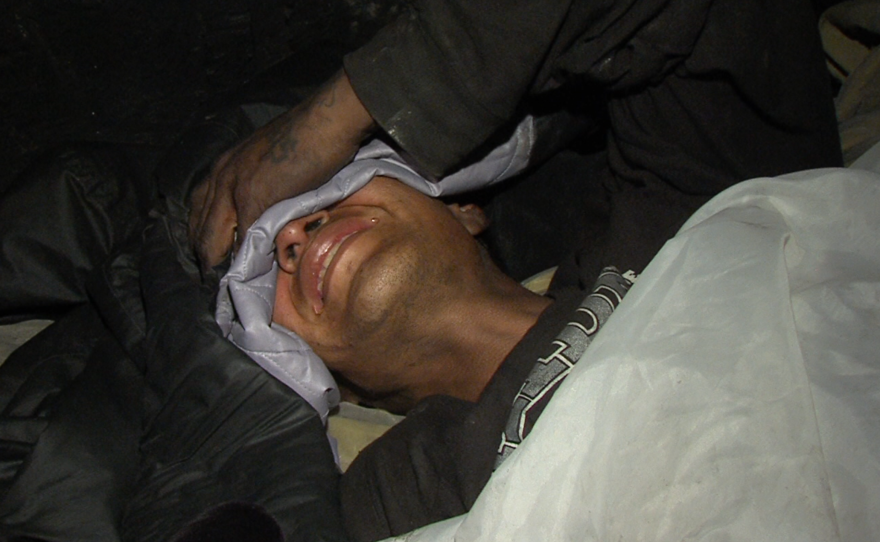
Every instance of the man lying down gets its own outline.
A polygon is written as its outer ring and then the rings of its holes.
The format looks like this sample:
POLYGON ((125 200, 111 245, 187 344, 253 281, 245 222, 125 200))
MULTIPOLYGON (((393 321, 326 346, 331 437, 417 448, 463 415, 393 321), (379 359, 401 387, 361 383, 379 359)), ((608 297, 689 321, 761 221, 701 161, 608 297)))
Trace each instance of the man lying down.
POLYGON ((561 274, 575 279, 556 283, 547 297, 532 292, 500 271, 476 237, 489 225, 481 209, 473 205, 446 204, 426 194, 479 179, 498 180, 489 159, 433 186, 408 169, 391 149, 375 142, 321 191, 275 205, 253 227, 227 277, 218 310, 219 321, 231 338, 271 372, 290 385, 326 415, 336 398, 332 380, 315 354, 338 379, 366 403, 409 416, 360 454, 342 478, 342 501, 349 533, 358 540, 376 540, 463 513, 470 508, 494 469, 523 439, 555 390, 631 285, 632 276, 607 267, 598 277, 576 268, 561 274), (328 205, 329 193, 343 198, 328 205))
MULTIPOLYGON (((226 281, 230 297, 221 300, 220 323, 266 367, 309 394, 309 387, 268 353, 266 329, 297 343, 288 330, 298 333, 340 378, 373 404, 410 414, 360 455, 341 479, 341 498, 347 531, 356 540, 377 540, 469 511, 494 471, 522 441, 565 376, 632 285, 633 275, 607 267, 597 278, 581 273, 573 282, 557 281, 546 298, 533 294, 497 270, 474 238, 487 224, 477 207, 444 204, 419 191, 431 188, 405 169, 392 152, 373 149, 335 177, 328 189, 276 205, 252 229, 226 281), (247 322, 229 321, 229 298, 247 322), (330 191, 342 199, 327 204, 330 191)), ((569 415, 564 429, 549 426, 555 438, 577 425, 573 442, 597 426, 622 435, 609 450, 598 444, 590 457, 601 459, 590 473, 597 487, 583 488, 587 459, 572 469, 553 460, 528 472, 518 478, 571 476, 555 482, 567 489, 521 519, 568 518, 567 529, 590 522, 589 513, 625 518, 629 493, 645 490, 649 517, 681 517, 682 525, 709 529, 749 523, 748 532, 762 532, 747 512, 770 505, 776 524, 791 530, 807 508, 825 528, 827 508, 817 504, 815 464, 851 454, 797 447, 814 441, 811 422, 802 415, 817 408, 820 430, 831 410, 820 385, 812 389, 814 406, 799 403, 805 389, 796 370, 797 354, 823 358, 827 344, 816 347, 798 326, 795 340, 785 332, 792 311, 799 327, 807 313, 787 288, 810 290, 828 267, 854 265, 858 277, 876 276, 876 264, 851 260, 851 246, 818 237, 859 239, 864 208, 855 203, 876 199, 876 175, 832 169, 795 173, 788 179, 760 179, 727 192, 689 221, 681 240, 652 263, 643 279, 648 287, 632 292, 642 311, 627 305, 605 331, 619 331, 614 345, 602 338, 607 369, 609 349, 635 380, 620 398, 595 372, 591 393, 583 393, 584 378, 556 394, 559 400, 594 405, 613 421, 603 424, 569 415), (840 216, 845 209, 858 216, 851 227, 825 228, 815 213, 840 216), (634 488, 601 486, 601 481, 631 479, 634 488), (645 345, 674 360, 671 368, 645 351, 645 345), (656 453, 658 474, 643 471, 656 453), (777 283, 793 298, 775 299, 777 283), (599 508, 589 508, 587 496, 599 495, 599 508), (728 350, 729 343, 750 345, 741 352, 728 350), (681 291, 682 284, 698 291, 692 298, 681 291), (726 486, 719 496, 702 488, 726 486), (745 486, 766 477, 757 491, 745 486), (715 345, 697 342, 714 334, 715 345), (779 281, 779 263, 789 267, 779 281), (688 245, 688 224, 696 232, 688 245), (819 251, 838 249, 832 258, 819 251), (744 305, 728 313, 725 305, 744 305)), ((478 509, 486 519, 486 506, 517 504, 496 486, 478 509)), ((441 524, 415 535, 415 539, 447 539, 441 524)), ((656 525, 638 518, 630 530, 644 534, 656 525)), ((876 242, 856 242, 874 262, 876 242)), ((837 512, 847 530, 857 523, 841 507, 837 512)), ((858 450, 859 432, 840 428, 858 450)), ((541 501, 548 488, 544 485, 525 501, 541 501)), ((328 393, 309 395, 318 408, 328 393)), ((513 468, 499 473, 511 481, 513 468)), ((830 483, 838 492, 839 476, 830 483)))
POLYGON ((322 360, 368 402, 410 414, 353 463, 342 479, 342 501, 349 533, 357 540, 375 540, 469 510, 497 464, 523 439, 556 385, 630 285, 628 270, 639 271, 702 203, 743 179, 839 164, 839 142, 810 10, 802 1, 752 3, 736 12, 737 26, 724 2, 562 2, 536 10, 533 3, 420 2, 344 61, 344 68, 308 99, 261 128, 221 157, 192 198, 189 234, 204 269, 217 264, 233 244, 234 232, 249 231, 222 289, 217 318, 224 333, 271 373, 294 389, 325 416, 339 396, 322 360), (607 232, 588 257, 580 250, 559 271, 549 299, 533 295, 495 270, 472 237, 485 226, 473 207, 445 207, 424 197, 472 189, 474 180, 493 182, 522 169, 518 142, 534 141, 521 125, 503 153, 478 163, 492 170, 461 170, 432 186, 412 169, 438 179, 468 163, 531 108, 528 98, 548 98, 551 112, 598 107, 610 124, 603 180, 584 173, 580 186, 601 182, 609 209, 607 232), (412 168, 379 143, 357 150, 372 135, 390 138, 407 156, 412 168), (318 188, 303 198, 279 204, 279 200, 318 188), (570 101, 551 92, 571 89, 570 101), (257 210, 269 211, 252 227, 257 210), (330 186, 321 184, 338 170, 330 186))

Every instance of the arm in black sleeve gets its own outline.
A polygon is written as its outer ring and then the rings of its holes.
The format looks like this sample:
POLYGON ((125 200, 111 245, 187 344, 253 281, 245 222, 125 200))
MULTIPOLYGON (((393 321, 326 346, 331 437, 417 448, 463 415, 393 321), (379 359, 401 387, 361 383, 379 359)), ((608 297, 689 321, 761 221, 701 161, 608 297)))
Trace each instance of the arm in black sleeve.
POLYGON ((689 55, 706 19, 709 0, 547 0, 540 2, 525 0, 420 0, 364 47, 345 57, 345 70, 358 97, 383 130, 390 135, 427 174, 437 176, 447 173, 512 117, 526 94, 554 88, 575 75, 606 89, 631 91, 634 86, 656 83, 689 55))
POLYGON ((345 59, 345 69, 358 96, 380 126, 415 159, 427 174, 440 177, 513 116, 520 101, 534 80, 569 10, 570 0, 546 0, 539 2, 524 0, 467 1, 427 0, 420 2, 377 35, 371 42, 345 59))
POLYGON ((715 0, 549 0, 538 3, 525 0, 421 0, 365 47, 346 57, 345 68, 355 92, 376 122, 398 143, 421 171, 436 177, 448 172, 513 116, 526 94, 542 92, 573 79, 603 91, 609 122, 609 166, 615 178, 638 185, 663 183, 687 194, 712 195, 741 179, 840 164, 840 152, 827 74, 822 63, 814 17, 807 0, 744 0, 734 3, 715 0))

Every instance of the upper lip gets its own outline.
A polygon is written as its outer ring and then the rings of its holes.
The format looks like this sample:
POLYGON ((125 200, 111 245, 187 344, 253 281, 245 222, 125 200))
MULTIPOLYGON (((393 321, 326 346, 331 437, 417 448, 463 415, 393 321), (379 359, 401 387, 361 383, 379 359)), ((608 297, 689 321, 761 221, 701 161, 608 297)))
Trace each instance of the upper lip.
POLYGON ((332 265, 342 253, 344 243, 355 235, 375 225, 367 218, 353 217, 331 222, 319 229, 312 241, 307 247, 303 255, 299 274, 304 295, 311 305, 315 313, 319 314, 323 310, 326 293, 329 289, 329 279, 332 274, 332 265))

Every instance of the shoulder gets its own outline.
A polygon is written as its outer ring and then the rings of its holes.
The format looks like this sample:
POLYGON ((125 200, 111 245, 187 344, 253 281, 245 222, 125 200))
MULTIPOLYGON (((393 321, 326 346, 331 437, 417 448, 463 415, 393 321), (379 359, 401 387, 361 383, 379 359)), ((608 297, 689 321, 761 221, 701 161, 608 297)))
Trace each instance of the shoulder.
POLYGON ((463 513, 467 510, 461 496, 458 469, 462 466, 455 460, 457 443, 468 416, 476 404, 445 396, 434 396, 421 402, 400 422, 362 451, 343 475, 340 488, 343 512, 346 528, 354 540, 374 540, 404 533, 424 525, 463 513))

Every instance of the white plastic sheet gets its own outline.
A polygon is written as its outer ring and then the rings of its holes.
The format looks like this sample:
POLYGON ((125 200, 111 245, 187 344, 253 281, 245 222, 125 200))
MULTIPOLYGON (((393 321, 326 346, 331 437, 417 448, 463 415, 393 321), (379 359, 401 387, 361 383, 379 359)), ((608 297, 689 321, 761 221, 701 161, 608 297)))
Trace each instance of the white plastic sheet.
POLYGON ((705 541, 709 540, 787 541, 880 540, 880 174, 852 169, 808 171, 779 178, 747 181, 721 194, 696 213, 650 264, 555 396, 527 440, 494 475, 469 514, 400 537, 411 542, 447 540, 705 541))

